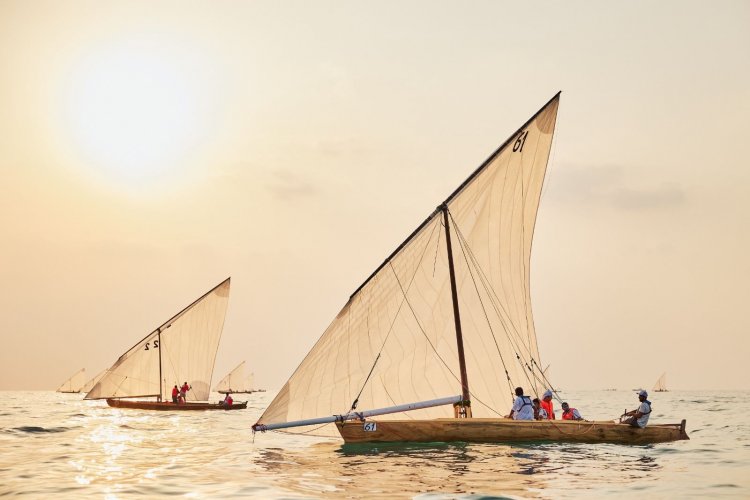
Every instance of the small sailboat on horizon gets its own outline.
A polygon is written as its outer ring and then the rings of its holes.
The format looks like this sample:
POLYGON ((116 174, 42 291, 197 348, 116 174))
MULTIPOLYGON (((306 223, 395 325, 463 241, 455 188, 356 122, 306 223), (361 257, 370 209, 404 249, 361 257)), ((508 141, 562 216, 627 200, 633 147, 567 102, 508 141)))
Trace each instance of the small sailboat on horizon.
POLYGON ((668 392, 667 386, 666 383, 666 372, 664 372, 659 378, 656 382, 653 389, 653 392, 668 392))
POLYGON ((239 365, 229 372, 225 377, 220 380, 215 389, 217 393, 228 394, 234 394, 241 393, 250 394, 256 392, 265 392, 265 389, 257 389, 253 388, 254 382, 254 374, 252 373, 246 377, 244 374, 245 361, 242 361, 239 365))
POLYGON ((120 408, 173 411, 210 410, 237 410, 246 408, 247 402, 236 403, 230 406, 208 402, 210 385, 229 298, 230 278, 222 282, 150 333, 122 355, 93 386, 84 399, 106 399, 108 406, 120 408), (187 402, 177 404, 167 400, 173 385, 180 386, 185 380, 191 388, 186 395, 187 402), (134 400, 130 398, 143 398, 156 397, 155 401, 134 400))
POLYGON ((56 392, 65 393, 81 393, 86 381, 85 368, 82 368, 76 372, 63 382, 56 390, 56 392))
POLYGON ((512 404, 516 385, 537 397, 553 385, 543 372, 531 309, 530 264, 532 238, 555 127, 559 100, 559 92, 476 169, 356 290, 253 427, 254 432, 307 426, 306 435, 341 436, 346 443, 403 442, 450 442, 574 441, 637 444, 687 439, 684 420, 679 424, 655 424, 642 429, 610 421, 513 420, 503 417, 512 404))

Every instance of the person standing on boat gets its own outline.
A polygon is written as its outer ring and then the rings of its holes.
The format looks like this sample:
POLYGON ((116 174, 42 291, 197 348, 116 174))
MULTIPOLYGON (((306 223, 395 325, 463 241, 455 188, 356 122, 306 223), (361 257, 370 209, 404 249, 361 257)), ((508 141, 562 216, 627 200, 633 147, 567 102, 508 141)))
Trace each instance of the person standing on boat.
POLYGON ((545 409, 541 405, 541 401, 537 398, 533 398, 534 414, 534 420, 544 420, 548 419, 547 413, 545 409))
POLYGON ((177 385, 175 384, 172 390, 172 402, 175 404, 179 403, 178 402, 179 390, 177 385))
POLYGON ((180 389, 180 402, 185 404, 186 400, 186 394, 191 388, 186 381, 185 381, 181 388, 180 389))
POLYGON ((546 390, 543 395, 541 403, 541 407, 545 410, 547 419, 554 420, 555 418, 552 399, 553 395, 551 390, 546 390))
POLYGON ((516 398, 513 404, 512 409, 508 417, 517 420, 534 420, 534 410, 531 398, 524 395, 522 387, 517 387, 515 390, 516 398))
POLYGON ((583 419, 579 412, 576 408, 571 408, 567 402, 563 402, 562 405, 563 412, 562 415, 562 420, 583 420, 583 419))
POLYGON ((651 411, 651 402, 647 400, 648 394, 646 390, 642 390, 638 393, 638 397, 641 404, 637 409, 627 412, 623 416, 631 417, 622 422, 635 427, 644 428, 648 421, 651 411))

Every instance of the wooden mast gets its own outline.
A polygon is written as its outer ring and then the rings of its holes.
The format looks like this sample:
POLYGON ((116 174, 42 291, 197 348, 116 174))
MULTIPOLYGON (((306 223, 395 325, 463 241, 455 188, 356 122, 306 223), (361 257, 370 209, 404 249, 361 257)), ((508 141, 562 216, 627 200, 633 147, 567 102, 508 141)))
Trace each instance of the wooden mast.
POLYGON ((454 266, 452 254, 452 249, 449 225, 448 212, 447 204, 443 203, 439 208, 443 213, 443 218, 445 227, 450 279, 456 335, 462 390, 462 401, 458 404, 454 406, 457 416, 471 418, 470 399, 470 394, 465 359, 460 316, 454 266))
POLYGON ((162 360, 161 349, 162 347, 160 335, 161 331, 161 326, 157 332, 158 343, 159 361, 159 378, 160 382, 159 397, 158 401, 163 401, 163 391, 162 368, 162 360))

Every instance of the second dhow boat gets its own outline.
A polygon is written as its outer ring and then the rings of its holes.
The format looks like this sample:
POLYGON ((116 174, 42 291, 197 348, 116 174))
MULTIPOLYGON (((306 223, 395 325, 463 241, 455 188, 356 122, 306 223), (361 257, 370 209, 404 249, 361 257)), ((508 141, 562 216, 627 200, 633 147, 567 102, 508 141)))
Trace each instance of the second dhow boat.
POLYGON ((550 441, 611 442, 636 444, 686 439, 685 423, 647 426, 644 430, 615 422, 514 421, 503 417, 512 405, 515 386, 523 386, 528 394, 540 395, 551 384, 543 373, 532 315, 530 292, 530 259, 533 231, 556 121, 559 99, 559 92, 468 177, 358 288, 253 427, 254 432, 312 425, 306 434, 334 436, 339 433, 346 443, 373 442, 434 442, 457 441, 479 442, 550 441))
POLYGON ((229 298, 230 282, 228 278, 157 328, 122 355, 106 372, 83 399, 105 399, 111 407, 166 411, 225 410, 237 410, 246 408, 247 402, 236 403, 231 406, 208 402, 211 380, 229 298), (171 392, 174 385, 181 386, 186 381, 191 388, 186 395, 187 402, 176 404, 171 401, 171 392), (130 399, 154 397, 154 400, 130 399))

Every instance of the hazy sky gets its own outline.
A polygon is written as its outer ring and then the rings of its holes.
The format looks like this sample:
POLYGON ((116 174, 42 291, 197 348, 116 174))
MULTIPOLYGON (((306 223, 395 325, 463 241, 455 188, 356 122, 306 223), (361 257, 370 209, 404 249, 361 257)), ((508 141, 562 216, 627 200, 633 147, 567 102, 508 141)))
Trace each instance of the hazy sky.
POLYGON ((746 361, 750 346, 747 312, 750 295, 750 138, 750 1, 523 2, 286 2, 109 2, 0 0, 0 389, 53 389, 81 366, 93 376, 158 325, 226 277, 232 276, 232 294, 213 382, 245 359, 262 387, 281 386, 352 293, 403 240, 480 163, 558 90, 563 90, 556 138, 538 217, 532 256, 532 298, 541 355, 558 386, 571 389, 651 387, 664 370, 672 388, 749 388, 746 361))

